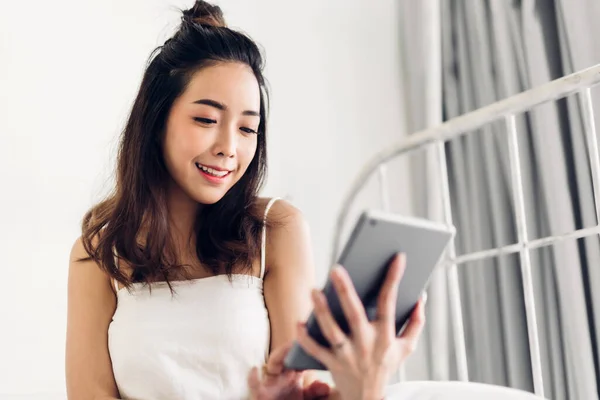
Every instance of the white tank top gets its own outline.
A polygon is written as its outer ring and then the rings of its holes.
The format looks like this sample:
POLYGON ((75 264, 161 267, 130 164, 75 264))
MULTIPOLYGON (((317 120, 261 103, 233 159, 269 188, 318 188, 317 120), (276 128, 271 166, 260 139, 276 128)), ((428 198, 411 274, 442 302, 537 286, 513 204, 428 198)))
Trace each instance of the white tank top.
MULTIPOLYGON (((260 367, 268 356, 270 337, 269 318, 263 295, 263 278, 265 270, 265 255, 266 229, 263 227, 260 270, 260 277, 241 274, 234 275, 231 283, 226 275, 219 275, 185 281, 171 282, 177 294, 173 296, 165 283, 153 284, 151 290, 141 283, 133 284, 131 293, 125 288, 117 289, 117 307, 108 330, 108 344, 115 380, 122 399, 150 400, 227 399, 244 399, 248 397, 247 380, 250 369, 255 366, 260 367)), ((265 211, 265 220, 267 214, 275 199, 270 200, 265 211)))

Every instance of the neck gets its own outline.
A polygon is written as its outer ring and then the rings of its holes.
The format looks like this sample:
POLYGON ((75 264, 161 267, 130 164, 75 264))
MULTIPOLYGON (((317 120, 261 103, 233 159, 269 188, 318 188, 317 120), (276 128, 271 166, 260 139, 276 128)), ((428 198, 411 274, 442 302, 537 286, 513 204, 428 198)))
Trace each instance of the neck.
POLYGON ((170 185, 167 197, 167 207, 168 211, 170 232, 176 246, 181 250, 189 249, 189 245, 195 240, 194 233, 194 225, 196 217, 202 206, 190 197, 178 186, 174 182, 170 185))

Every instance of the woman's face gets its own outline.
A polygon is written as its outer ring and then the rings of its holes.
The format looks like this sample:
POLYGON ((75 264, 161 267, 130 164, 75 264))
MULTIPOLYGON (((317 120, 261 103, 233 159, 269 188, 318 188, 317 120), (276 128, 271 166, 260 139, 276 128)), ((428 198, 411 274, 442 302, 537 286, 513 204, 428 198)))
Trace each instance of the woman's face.
POLYGON ((239 63, 219 63, 202 69, 194 74, 183 94, 175 100, 168 118, 163 146, 163 155, 167 169, 176 185, 188 196, 200 204, 213 204, 220 200, 235 183, 244 175, 257 150, 257 135, 260 119, 260 90, 257 80, 249 66, 239 63))

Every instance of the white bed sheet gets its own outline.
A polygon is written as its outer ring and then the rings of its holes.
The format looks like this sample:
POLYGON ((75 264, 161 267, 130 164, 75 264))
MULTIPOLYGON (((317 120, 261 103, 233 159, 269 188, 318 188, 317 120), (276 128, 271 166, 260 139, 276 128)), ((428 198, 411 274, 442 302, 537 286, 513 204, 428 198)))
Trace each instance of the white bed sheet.
POLYGON ((454 382, 415 381, 395 384, 388 387, 387 391, 386 400, 543 400, 543 398, 528 392, 498 386, 466 382, 454 382))

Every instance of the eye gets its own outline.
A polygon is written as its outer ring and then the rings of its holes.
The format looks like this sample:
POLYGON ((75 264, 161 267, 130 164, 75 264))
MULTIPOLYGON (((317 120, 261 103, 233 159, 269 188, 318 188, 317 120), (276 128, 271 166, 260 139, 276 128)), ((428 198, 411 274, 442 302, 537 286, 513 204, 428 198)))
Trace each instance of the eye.
POLYGON ((194 117, 193 119, 197 122, 204 124, 214 124, 218 121, 212 119, 199 117, 194 117))
POLYGON ((257 131, 250 128, 244 127, 242 127, 239 129, 246 133, 253 134, 257 134, 257 131))

